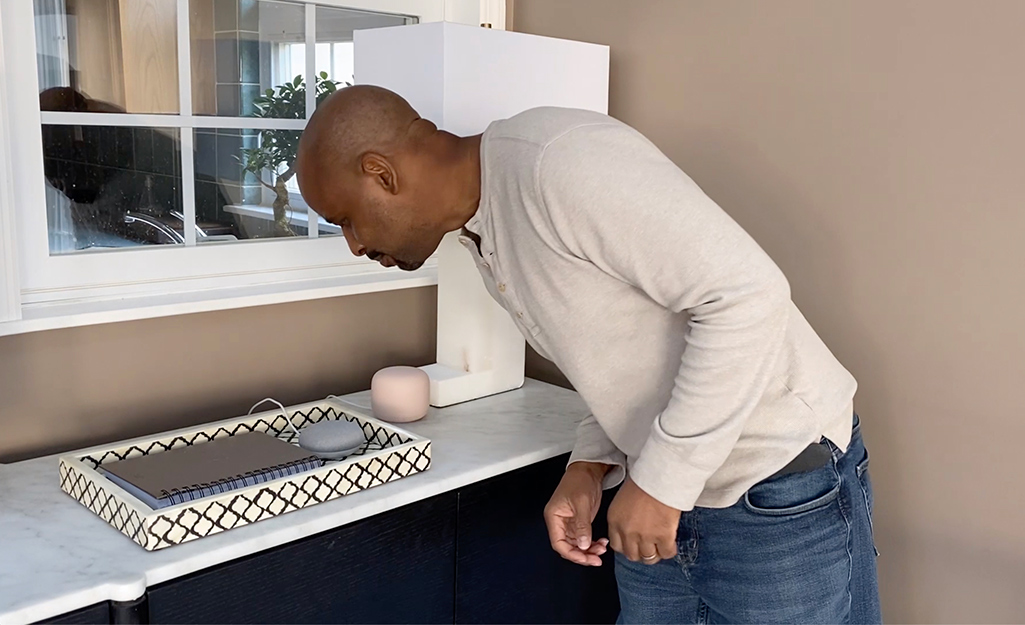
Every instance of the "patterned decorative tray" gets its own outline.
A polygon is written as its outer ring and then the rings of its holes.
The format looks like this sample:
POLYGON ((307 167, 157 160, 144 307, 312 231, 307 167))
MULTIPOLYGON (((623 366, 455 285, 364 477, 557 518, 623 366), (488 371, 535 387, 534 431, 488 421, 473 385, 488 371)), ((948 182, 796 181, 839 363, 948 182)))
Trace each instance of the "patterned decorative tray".
POLYGON ((108 462, 165 451, 249 432, 266 432, 294 443, 296 438, 280 411, 265 412, 106 446, 79 451, 60 458, 59 467, 61 488, 109 524, 149 551, 154 551, 334 499, 427 470, 431 463, 431 441, 329 400, 286 408, 297 428, 328 419, 345 419, 362 425, 366 439, 365 445, 352 455, 339 461, 328 461, 318 469, 160 509, 153 509, 108 479, 95 469, 108 462))

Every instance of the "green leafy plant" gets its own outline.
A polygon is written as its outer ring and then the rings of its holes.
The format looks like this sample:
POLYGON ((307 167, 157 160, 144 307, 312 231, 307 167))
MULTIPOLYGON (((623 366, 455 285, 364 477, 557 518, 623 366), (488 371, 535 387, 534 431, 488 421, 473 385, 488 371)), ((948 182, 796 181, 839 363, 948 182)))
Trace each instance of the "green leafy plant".
MULTIPOLYGON (((251 174, 265 187, 274 192, 275 198, 273 202, 275 236, 292 236, 296 235, 289 223, 290 204, 286 184, 295 174, 295 163, 301 130, 266 129, 259 132, 259 147, 243 149, 240 160, 244 171, 251 174), (269 173, 273 184, 267 182, 262 175, 265 171, 269 173)), ((256 110, 255 117, 279 119, 303 119, 305 115, 306 85, 301 75, 292 80, 267 91, 253 101, 256 110)), ((351 86, 351 84, 330 80, 326 71, 315 76, 316 101, 318 105, 341 86, 351 86)))

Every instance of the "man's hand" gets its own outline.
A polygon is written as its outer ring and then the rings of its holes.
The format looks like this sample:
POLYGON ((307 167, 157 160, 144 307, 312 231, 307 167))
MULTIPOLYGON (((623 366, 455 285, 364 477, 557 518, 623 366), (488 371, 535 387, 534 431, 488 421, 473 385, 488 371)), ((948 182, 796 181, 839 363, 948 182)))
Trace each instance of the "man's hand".
POLYGON ((598 566, 602 564, 600 556, 607 551, 608 539, 593 540, 591 526, 600 506, 602 494, 602 480, 609 467, 600 463, 576 462, 569 466, 544 511, 544 515, 553 549, 564 558, 575 563, 588 566, 598 566))
POLYGON ((611 505, 608 514, 610 544, 613 550, 622 554, 632 561, 653 564, 663 559, 670 559, 677 554, 676 539, 681 512, 658 501, 639 488, 631 479, 627 478, 611 505))

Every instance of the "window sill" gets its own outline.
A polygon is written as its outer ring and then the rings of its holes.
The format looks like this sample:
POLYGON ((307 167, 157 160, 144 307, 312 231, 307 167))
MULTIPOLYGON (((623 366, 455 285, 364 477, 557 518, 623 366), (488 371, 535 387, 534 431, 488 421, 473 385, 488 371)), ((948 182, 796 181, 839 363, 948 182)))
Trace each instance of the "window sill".
POLYGON ((24 305, 21 319, 0 323, 0 336, 82 326, 283 303, 430 286, 437 285, 436 263, 432 261, 420 271, 410 273, 375 268, 366 272, 353 275, 265 284, 230 287, 178 293, 67 302, 24 305))
MULTIPOLYGON (((273 208, 269 206, 251 204, 251 205, 229 205, 224 206, 225 211, 236 215, 270 221, 274 220, 273 208)), ((289 219, 290 225, 299 227, 308 228, 309 220, 307 211, 303 208, 296 207, 294 203, 289 219)), ((341 234, 341 227, 331 224, 321 219, 319 225, 319 233, 341 234)))

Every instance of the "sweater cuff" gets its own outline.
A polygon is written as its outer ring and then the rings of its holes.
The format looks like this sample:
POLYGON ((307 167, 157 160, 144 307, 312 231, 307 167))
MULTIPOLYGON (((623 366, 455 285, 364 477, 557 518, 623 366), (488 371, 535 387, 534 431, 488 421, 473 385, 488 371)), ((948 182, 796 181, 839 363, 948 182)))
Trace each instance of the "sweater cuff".
POLYGON ((612 466, 603 478, 603 489, 611 489, 622 483, 626 475, 627 457, 609 438, 593 415, 589 415, 578 425, 576 441, 567 466, 576 462, 591 462, 612 466))
POLYGON ((617 487, 625 480, 626 474, 626 459, 621 453, 619 456, 593 457, 577 457, 572 454, 567 466, 577 462, 589 462, 610 465, 609 469, 603 478, 602 486, 603 490, 608 490, 617 487))

